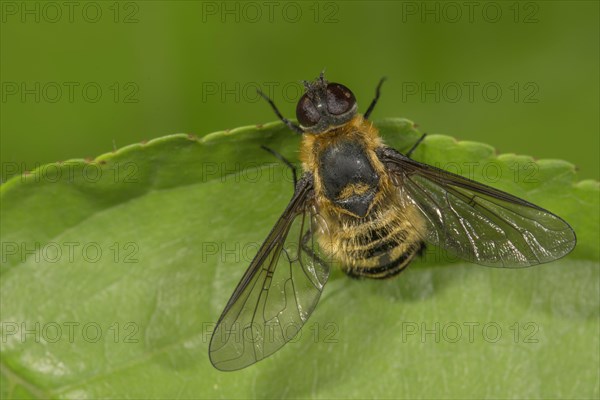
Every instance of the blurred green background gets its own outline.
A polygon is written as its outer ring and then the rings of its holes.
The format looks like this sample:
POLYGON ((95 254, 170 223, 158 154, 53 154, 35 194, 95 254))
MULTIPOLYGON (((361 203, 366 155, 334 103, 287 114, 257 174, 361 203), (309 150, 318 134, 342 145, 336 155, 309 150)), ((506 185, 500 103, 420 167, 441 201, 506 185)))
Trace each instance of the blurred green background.
MULTIPOLYGON (((599 179, 600 14, 598 1, 384 2, 281 2, 115 1, 77 2, 4 1, 0 3, 0 116, 2 181, 44 163, 73 158, 93 157, 132 143, 179 132, 193 133, 201 136, 214 131, 276 120, 271 108, 254 94, 257 87, 271 95, 285 115, 293 117, 302 79, 314 79, 324 67, 329 79, 347 84, 354 92, 363 112, 372 98, 377 81, 385 74, 388 78, 372 118, 405 117, 417 122, 421 131, 488 143, 500 151, 567 160, 579 166, 580 178, 599 179)), ((578 320, 570 314, 570 304, 587 304, 589 291, 582 290, 579 303, 560 290, 561 275, 542 276, 531 284, 558 289, 550 304, 565 321, 557 343, 564 337, 577 342, 582 336, 568 332, 578 320)), ((190 293, 203 287, 193 285, 202 275, 179 286, 181 275, 169 283, 172 293, 190 293)), ((570 371, 589 370, 588 359, 578 360, 564 365, 570 371)), ((561 386, 562 381, 544 382, 542 394, 561 386)), ((582 275, 568 287, 593 281, 582 275)), ((292 378, 313 371, 295 368, 292 378)), ((203 367, 208 361, 193 359, 190 365, 203 367)), ((579 342, 560 351, 586 348, 579 342)), ((494 300, 497 307, 505 306, 502 295, 494 300)), ((525 356, 532 365, 545 359, 525 356)), ((46 230, 47 223, 31 229, 46 230)), ((218 377, 220 383, 235 378, 218 377)), ((522 353, 506 352, 508 358, 522 353)), ((518 368, 506 373, 521 374, 518 368)), ((164 384, 148 381, 148 386, 164 384)), ((79 288, 77 279, 69 282, 79 288)))
POLYGON ((274 120, 272 110, 255 96, 256 86, 271 94, 285 115, 293 117, 300 79, 313 79, 325 67, 330 80, 342 82, 354 90, 363 112, 371 99, 379 76, 389 77, 372 118, 404 117, 417 121, 422 131, 489 143, 502 152, 513 152, 543 158, 562 158, 578 165, 581 178, 599 178, 599 3, 595 1, 501 2, 250 2, 146 1, 130 2, 3 2, 2 6, 1 61, 2 84, 1 137, 2 180, 42 163, 94 156, 131 143, 178 132, 199 134, 274 120))

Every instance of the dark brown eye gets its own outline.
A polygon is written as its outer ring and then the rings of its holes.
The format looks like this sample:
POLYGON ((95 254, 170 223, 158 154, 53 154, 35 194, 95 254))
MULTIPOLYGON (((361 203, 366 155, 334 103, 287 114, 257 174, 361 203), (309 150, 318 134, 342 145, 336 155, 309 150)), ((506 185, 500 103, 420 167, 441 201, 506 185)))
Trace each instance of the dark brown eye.
POLYGON ((297 118, 300 124, 305 127, 310 127, 315 125, 320 121, 321 116, 315 106, 305 93, 302 97, 297 104, 296 113, 297 118))
POLYGON ((334 115, 339 115, 347 112, 353 107, 356 102, 355 98, 352 92, 346 87, 340 84, 335 83, 331 83, 327 85, 327 108, 329 112, 334 115))

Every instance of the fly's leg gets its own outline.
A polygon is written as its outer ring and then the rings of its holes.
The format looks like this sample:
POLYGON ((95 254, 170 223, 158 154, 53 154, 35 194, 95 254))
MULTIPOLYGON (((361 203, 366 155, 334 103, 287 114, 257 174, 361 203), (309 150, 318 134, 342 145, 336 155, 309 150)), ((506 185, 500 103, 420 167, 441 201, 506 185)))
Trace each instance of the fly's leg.
POLYGON ((309 240, 312 238, 312 233, 310 229, 306 231, 301 240, 301 244, 302 250, 306 252, 308 255, 319 263, 323 265, 326 265, 325 261, 322 260, 318 255, 314 253, 313 249, 309 246, 308 245, 309 240))
POLYGON ((373 110, 380 96, 380 91, 382 84, 386 79, 386 77, 382 77, 379 82, 376 88, 376 93, 374 98, 364 114, 364 118, 367 119, 373 110))
POLYGON ((406 157, 410 158, 411 155, 418 146, 425 138, 427 135, 427 133, 424 133, 417 141, 409 150, 405 155, 406 155, 406 157))
POLYGON ((262 146, 260 147, 273 155, 288 166, 292 171, 293 175, 293 179, 294 189, 296 188, 297 182, 298 181, 297 174, 297 168, 288 160, 282 155, 274 150, 265 146, 260 145, 262 146))
POLYGON ((297 133, 302 134, 303 132, 299 125, 295 124, 284 117, 282 115, 272 100, 261 91, 257 89, 257 93, 270 104, 270 105, 279 119, 287 126, 292 130, 297 133))

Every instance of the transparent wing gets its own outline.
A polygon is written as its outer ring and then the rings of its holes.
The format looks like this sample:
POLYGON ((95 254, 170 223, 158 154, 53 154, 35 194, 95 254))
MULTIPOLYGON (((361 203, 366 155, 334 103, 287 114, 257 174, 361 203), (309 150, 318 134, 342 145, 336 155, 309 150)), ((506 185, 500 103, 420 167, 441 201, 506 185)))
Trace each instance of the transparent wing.
POLYGON ((398 187, 400 201, 423 217, 424 223, 413 223, 414 227, 420 232, 424 240, 445 249, 451 254, 478 264, 501 267, 511 267, 528 266, 552 261, 567 255, 576 245, 576 236, 569 224, 549 211, 504 192, 431 166, 417 162, 388 147, 384 147, 377 151, 380 159, 384 162, 398 187))
POLYGON ((318 301, 329 274, 329 268, 318 256, 318 247, 313 236, 313 215, 311 211, 312 179, 311 175, 306 175, 299 181, 293 198, 259 250, 222 313, 211 339, 209 354, 212 364, 219 370, 237 370, 250 365, 272 354, 294 337, 312 313, 318 301))

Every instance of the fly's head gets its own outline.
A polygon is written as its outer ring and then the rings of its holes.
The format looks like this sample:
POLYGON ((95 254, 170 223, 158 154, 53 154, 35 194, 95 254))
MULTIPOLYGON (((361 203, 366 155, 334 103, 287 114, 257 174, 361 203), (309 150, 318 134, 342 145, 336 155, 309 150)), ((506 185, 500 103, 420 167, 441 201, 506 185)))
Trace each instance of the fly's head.
POLYGON ((324 74, 322 71, 320 75, 314 82, 304 81, 306 93, 300 98, 296 108, 296 115, 301 129, 305 132, 309 132, 317 134, 325 132, 349 122, 357 114, 357 103, 354 95, 351 90, 345 86, 338 83, 330 83, 324 78, 324 74))

